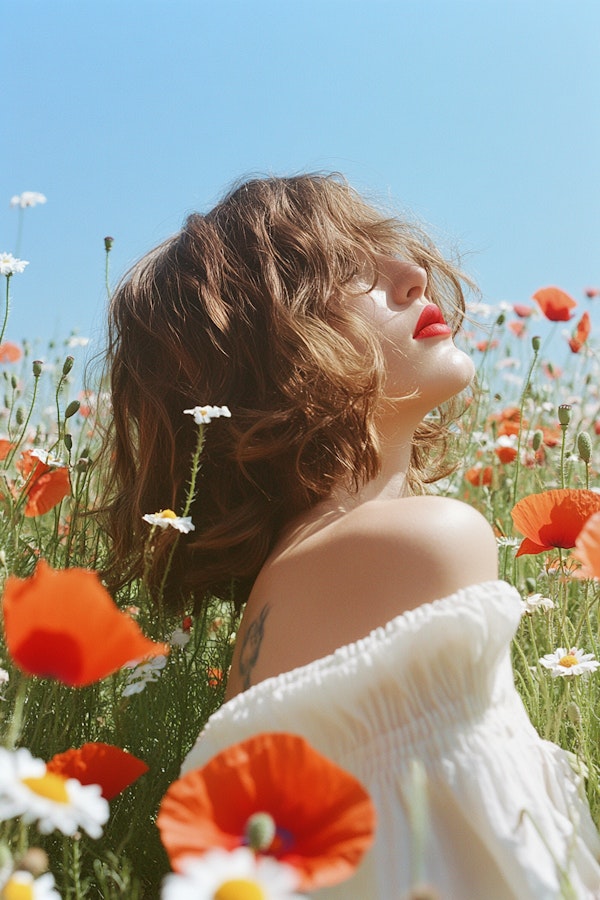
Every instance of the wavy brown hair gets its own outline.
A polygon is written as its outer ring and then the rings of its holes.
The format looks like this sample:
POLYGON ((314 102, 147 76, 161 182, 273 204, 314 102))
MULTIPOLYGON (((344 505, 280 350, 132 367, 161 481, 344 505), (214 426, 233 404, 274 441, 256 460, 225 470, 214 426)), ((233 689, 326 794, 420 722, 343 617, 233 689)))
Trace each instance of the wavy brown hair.
MULTIPOLYGON (((107 492, 102 509, 113 547, 108 579, 113 588, 144 574, 155 587, 163 582, 166 560, 170 560, 164 601, 176 609, 194 597, 196 609, 206 595, 230 596, 233 583, 236 602, 242 603, 284 524, 329 495, 333 486, 344 480, 357 488, 378 473, 380 464, 374 412, 383 395, 382 349, 359 311, 343 300, 377 283, 377 256, 399 256, 427 270, 430 299, 439 304, 456 332, 465 310, 461 275, 421 231, 368 205, 339 175, 304 175, 296 177, 251 180, 232 190, 208 215, 190 214, 181 231, 142 258, 119 285, 110 305, 107 362, 115 418, 106 445, 107 492), (144 552, 149 533, 143 514, 167 508, 182 512, 198 428, 182 410, 201 404, 229 405, 232 415, 207 425, 196 497, 190 510, 196 531, 180 538, 169 528, 157 537, 151 554, 144 552)), ((424 422, 415 436, 409 479, 414 490, 439 476, 448 437, 448 407, 424 422)))

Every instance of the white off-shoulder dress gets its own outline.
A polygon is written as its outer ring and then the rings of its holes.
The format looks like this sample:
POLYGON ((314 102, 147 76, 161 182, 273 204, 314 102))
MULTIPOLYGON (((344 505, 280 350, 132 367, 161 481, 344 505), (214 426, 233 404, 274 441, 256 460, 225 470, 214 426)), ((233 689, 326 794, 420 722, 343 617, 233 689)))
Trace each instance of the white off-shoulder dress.
POLYGON ((477 585, 403 613, 365 637, 307 665, 266 680, 232 699, 213 715, 185 761, 183 772, 202 765, 223 748, 260 732, 284 731, 302 735, 313 747, 355 775, 367 787, 377 809, 377 839, 354 876, 345 883, 310 895, 327 900, 402 900, 416 877, 436 887, 443 900, 542 900, 565 897, 600 898, 600 842, 578 779, 563 750, 540 738, 530 722, 514 684, 509 648, 521 615, 520 595, 505 582, 496 581, 477 585), (411 802, 417 771, 422 783, 421 804, 428 818, 421 848, 411 825, 411 802))

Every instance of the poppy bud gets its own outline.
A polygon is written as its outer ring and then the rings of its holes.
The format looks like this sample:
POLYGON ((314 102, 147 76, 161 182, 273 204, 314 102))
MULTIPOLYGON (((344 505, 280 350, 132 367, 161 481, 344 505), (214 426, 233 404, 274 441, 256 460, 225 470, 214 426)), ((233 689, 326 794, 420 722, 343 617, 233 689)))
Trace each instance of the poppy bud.
POLYGON ((17 390, 16 389, 18 385, 18 381, 14 373, 11 377, 11 386, 13 390, 17 390))
POLYGON ((592 445, 591 447, 591 439, 588 433, 584 431, 579 433, 577 440, 577 446, 580 458, 587 464, 590 462, 592 445))
POLYGON ((90 465, 90 461, 88 457, 81 456, 77 461, 75 465, 75 469, 79 472, 82 473, 86 472, 90 465))
POLYGON ((32 365, 34 378, 39 378, 42 373, 43 361, 39 360, 34 360, 32 365))
POLYGON ((70 418, 77 413, 80 407, 80 401, 76 400, 72 400, 67 406, 64 414, 66 419, 70 418))
POLYGON ((70 433, 65 433, 63 440, 65 446, 68 452, 70 453, 72 449, 73 443, 72 437, 70 433))
POLYGON ((539 450, 543 440, 543 432, 540 430, 535 430, 532 440, 532 447, 534 451, 539 450))
POLYGON ((526 580, 526 585, 527 593, 530 594, 535 593, 537 588, 536 582, 534 578, 528 577, 526 580))
POLYGON ((62 374, 65 376, 69 374, 73 367, 74 361, 74 357, 70 355, 67 356, 63 365, 62 374))
POLYGON ((5 393, 4 398, 4 405, 6 409, 10 409, 11 405, 10 398, 5 393))
POLYGON ((249 848, 257 852, 266 850, 271 846, 276 833, 276 826, 274 820, 270 814, 265 812, 259 812, 252 815, 248 820, 245 827, 245 834, 249 848))
POLYGON ((106 236, 104 239, 105 250, 107 253, 111 251, 114 242, 114 238, 110 236, 106 236))
POLYGON ((570 422, 571 416, 571 406, 568 404, 561 404, 558 408, 558 417, 561 427, 566 428, 570 422))
POLYGON ((25 420, 25 412, 22 406, 18 406, 16 410, 15 418, 18 425, 22 425, 25 420))
POLYGON ((501 326, 504 324, 506 317, 504 313, 502 313, 504 312, 500 313, 496 320, 496 324, 497 326, 501 326))
POLYGON ((579 707, 576 702, 570 701, 566 708, 566 713, 569 720, 573 725, 577 726, 581 725, 582 719, 581 712, 579 707))
POLYGON ((538 336, 533 336, 531 342, 533 350, 537 353, 539 351, 541 344, 541 338, 538 336))

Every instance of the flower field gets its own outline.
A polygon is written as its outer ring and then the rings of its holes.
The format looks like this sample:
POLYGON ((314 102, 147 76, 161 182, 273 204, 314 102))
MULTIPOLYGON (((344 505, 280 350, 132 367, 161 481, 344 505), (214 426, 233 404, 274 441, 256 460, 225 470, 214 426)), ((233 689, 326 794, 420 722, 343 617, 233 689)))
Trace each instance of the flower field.
MULTIPOLYGON (((203 770, 179 778, 180 765, 208 716, 221 705, 237 622, 228 607, 214 602, 203 616, 173 616, 152 604, 143 583, 134 583, 111 598, 100 578, 110 551, 93 514, 103 473, 96 462, 110 408, 101 382, 80 390, 82 349, 73 336, 38 360, 29 346, 9 342, 9 306, 18 300, 18 280, 27 277, 26 261, 0 253, 5 305, 0 311, 0 366, 4 398, 0 407, 0 573, 4 639, 0 655, 0 900, 35 900, 39 898, 201 898, 288 897, 351 875, 340 858, 359 860, 372 836, 372 811, 361 787, 293 736, 266 735, 226 752, 203 770), (293 757, 299 795, 303 784, 324 784, 316 793, 324 801, 331 795, 346 813, 336 829, 329 829, 316 852, 319 810, 295 810, 294 789, 285 795, 267 776, 293 757)), ((478 385, 456 430, 456 471, 432 490, 468 501, 485 515, 497 535, 501 577, 518 587, 524 610, 514 646, 514 677, 538 733, 571 751, 573 766, 583 774, 595 820, 600 823, 600 580, 600 366, 589 314, 600 292, 590 287, 576 300, 556 287, 545 287, 513 304, 469 309, 463 343, 477 363, 478 385)), ((211 419, 235 414, 235 408, 199 406, 181 413, 198 433, 197 451, 190 463, 189 498, 193 496, 204 428, 218 427, 211 419)), ((184 510, 147 510, 148 547, 159 529, 172 527, 183 536, 195 526, 188 515, 190 502, 184 510)), ((42 200, 27 202, 12 198, 19 211, 42 200)), ((105 242, 107 263, 113 242, 105 242)))

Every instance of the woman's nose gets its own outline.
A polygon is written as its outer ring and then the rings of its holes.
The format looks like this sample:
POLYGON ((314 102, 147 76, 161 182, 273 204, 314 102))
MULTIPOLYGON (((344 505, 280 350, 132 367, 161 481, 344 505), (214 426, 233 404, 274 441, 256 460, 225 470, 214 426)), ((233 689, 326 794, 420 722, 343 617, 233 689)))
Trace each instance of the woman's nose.
POLYGON ((394 303, 400 305, 412 302, 424 296, 427 285, 427 274, 425 269, 415 263, 398 260, 387 260, 381 273, 388 283, 387 288, 394 303))

